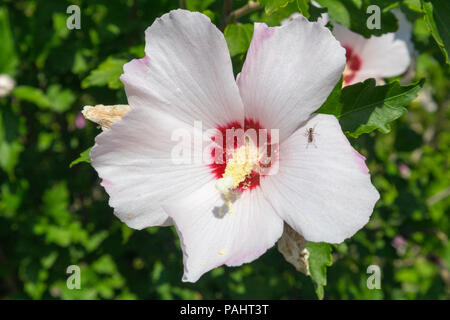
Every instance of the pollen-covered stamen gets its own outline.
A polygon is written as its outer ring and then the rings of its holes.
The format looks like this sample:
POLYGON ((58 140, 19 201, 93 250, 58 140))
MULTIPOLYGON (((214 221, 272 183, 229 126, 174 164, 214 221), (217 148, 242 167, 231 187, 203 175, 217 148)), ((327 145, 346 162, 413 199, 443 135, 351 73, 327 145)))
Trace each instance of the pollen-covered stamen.
MULTIPOLYGON (((249 178, 254 171, 259 172, 259 162, 260 158, 258 148, 251 143, 250 139, 246 136, 246 144, 234 150, 231 158, 227 161, 225 170, 222 177, 216 181, 216 188, 223 194, 228 213, 233 213, 234 211, 232 205, 232 190, 236 189, 245 181, 249 178)), ((223 215, 223 211, 219 214, 223 215)))
MULTIPOLYGON (((243 192, 249 192, 260 185, 260 180, 264 177, 264 173, 271 167, 272 148, 271 143, 271 135, 260 124, 257 120, 245 118, 243 127, 238 121, 234 121, 222 126, 217 127, 218 131, 211 139, 215 143, 215 147, 211 150, 212 163, 208 165, 217 180, 216 188, 223 194, 225 199, 240 195, 243 192)), ((230 208, 231 201, 225 204, 230 208)))
POLYGON ((222 178, 218 179, 216 183, 216 187, 222 194, 227 195, 231 190, 235 189, 250 176, 253 171, 258 171, 259 161, 259 149, 251 143, 250 139, 246 138, 246 144, 236 149, 232 154, 232 158, 228 160, 222 178))

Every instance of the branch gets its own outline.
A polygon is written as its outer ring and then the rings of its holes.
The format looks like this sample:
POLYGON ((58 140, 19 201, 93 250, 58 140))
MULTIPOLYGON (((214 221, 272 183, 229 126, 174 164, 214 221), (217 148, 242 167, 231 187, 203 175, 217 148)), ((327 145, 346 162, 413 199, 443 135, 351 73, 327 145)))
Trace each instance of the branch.
POLYGON ((249 0, 247 4, 240 8, 230 12, 226 17, 222 26, 223 30, 224 30, 227 25, 242 17, 251 13, 259 10, 263 8, 261 6, 257 1, 253 0, 249 0))
POLYGON ((426 200, 427 204, 430 206, 450 196, 450 187, 449 187, 445 189, 432 196, 426 200))
POLYGON ((228 18, 232 10, 232 0, 224 0, 223 13, 222 17, 221 26, 222 31, 224 30, 227 24, 228 18))

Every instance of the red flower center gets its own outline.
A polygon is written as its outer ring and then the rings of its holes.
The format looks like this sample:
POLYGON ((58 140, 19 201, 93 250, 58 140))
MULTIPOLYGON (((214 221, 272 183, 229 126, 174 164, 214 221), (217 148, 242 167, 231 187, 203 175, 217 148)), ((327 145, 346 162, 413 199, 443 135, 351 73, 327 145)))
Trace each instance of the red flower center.
POLYGON ((344 85, 345 85, 349 84, 355 77, 358 70, 359 71, 361 67, 362 62, 360 56, 355 53, 354 52, 352 48, 346 45, 342 46, 346 49, 346 67, 344 71, 344 85))
MULTIPOLYGON (((217 143, 217 147, 211 151, 211 155, 213 162, 209 166, 216 179, 222 179, 226 170, 228 161, 232 158, 234 151, 246 144, 246 136, 252 140, 252 144, 258 149, 266 143, 267 147, 266 156, 262 157, 257 166, 259 168, 267 168, 271 166, 270 157, 271 153, 270 134, 261 126, 259 122, 253 119, 245 119, 243 129, 241 124, 237 121, 231 122, 224 126, 217 127, 220 138, 216 136, 210 138, 217 143)), ((253 189, 260 185, 260 180, 262 175, 260 170, 256 168, 247 174, 244 180, 240 182, 237 188, 240 192, 253 189)))

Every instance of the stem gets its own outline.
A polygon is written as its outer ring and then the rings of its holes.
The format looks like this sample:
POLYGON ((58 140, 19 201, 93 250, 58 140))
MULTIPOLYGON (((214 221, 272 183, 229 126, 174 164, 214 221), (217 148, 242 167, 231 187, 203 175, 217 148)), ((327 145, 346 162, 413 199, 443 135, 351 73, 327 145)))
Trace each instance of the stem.
POLYGON ((232 10, 232 0, 224 0, 224 16, 227 17, 229 16, 232 10))
POLYGON ((221 24, 221 30, 223 31, 228 23, 227 24, 228 18, 232 10, 232 0, 224 0, 223 11, 222 19, 221 24))
POLYGON ((448 188, 443 190, 434 195, 427 199, 426 203, 430 206, 450 196, 450 187, 448 188))
MULTIPOLYGON (((247 4, 240 8, 230 12, 226 15, 224 20, 222 24, 222 31, 224 30, 227 25, 242 17, 251 13, 258 10, 262 9, 262 8, 258 2, 254 0, 250 0, 247 4)), ((227 2, 231 2, 231 0, 225 0, 224 8, 225 8, 227 2)), ((224 9, 224 14, 225 14, 225 10, 224 9)))
POLYGON ((186 9, 187 8, 186 4, 186 0, 180 0, 180 8, 182 9, 186 9))

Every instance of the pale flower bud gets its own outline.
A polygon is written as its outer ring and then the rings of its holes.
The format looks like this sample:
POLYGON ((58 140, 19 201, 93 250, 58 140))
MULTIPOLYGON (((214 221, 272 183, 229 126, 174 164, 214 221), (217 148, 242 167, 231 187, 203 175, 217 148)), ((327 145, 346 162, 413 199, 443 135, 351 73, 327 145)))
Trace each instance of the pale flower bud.
POLYGON ((15 82, 13 78, 6 74, 0 74, 0 97, 4 97, 8 95, 10 95, 9 94, 15 86, 15 82))

